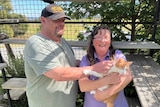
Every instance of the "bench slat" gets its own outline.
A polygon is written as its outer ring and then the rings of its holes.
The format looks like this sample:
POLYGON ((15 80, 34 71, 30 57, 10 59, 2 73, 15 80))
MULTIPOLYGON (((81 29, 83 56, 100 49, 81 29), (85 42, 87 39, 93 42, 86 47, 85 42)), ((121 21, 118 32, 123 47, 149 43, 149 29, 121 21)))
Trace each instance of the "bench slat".
MULTIPOLYGON (((160 103, 159 97, 160 95, 160 89, 159 91, 160 85, 160 79, 156 72, 155 71, 154 67, 153 67, 147 63, 150 62, 154 62, 152 58, 145 59, 148 58, 142 55, 136 55, 132 56, 127 56, 127 59, 134 62, 133 63, 131 66, 131 72, 132 70, 134 84, 142 106, 145 107, 159 107, 160 103)), ((158 65, 157 64, 156 68, 160 69, 160 66, 158 65)))
POLYGON ((26 90, 26 78, 12 78, 8 80, 1 85, 3 89, 17 89, 26 90))
MULTIPOLYGON (((25 90, 15 89, 11 89, 13 90, 9 90, 10 96, 12 100, 19 100, 19 99, 25 92, 25 90)), ((6 92, 3 96, 4 99, 8 99, 6 92)))
MULTIPOLYGON (((152 58, 150 57, 151 58, 147 57, 139 57, 139 60, 141 60, 141 64, 144 69, 144 72, 143 72, 147 81, 149 86, 151 87, 154 92, 154 93, 156 97, 159 93, 160 95, 160 82, 159 73, 157 72, 157 68, 159 71, 160 67, 159 65, 154 63, 154 66, 150 66, 152 65, 151 62, 154 62, 152 58)), ((160 99, 158 99, 159 100, 160 102, 160 99)))

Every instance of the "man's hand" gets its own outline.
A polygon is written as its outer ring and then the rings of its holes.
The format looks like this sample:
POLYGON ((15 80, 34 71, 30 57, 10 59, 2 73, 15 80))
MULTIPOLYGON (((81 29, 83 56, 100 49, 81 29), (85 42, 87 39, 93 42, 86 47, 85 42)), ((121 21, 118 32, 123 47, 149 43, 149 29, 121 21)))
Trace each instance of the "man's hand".
POLYGON ((102 73, 107 73, 109 69, 113 66, 113 62, 108 60, 107 61, 103 61, 95 64, 92 66, 94 68, 91 70, 102 73))

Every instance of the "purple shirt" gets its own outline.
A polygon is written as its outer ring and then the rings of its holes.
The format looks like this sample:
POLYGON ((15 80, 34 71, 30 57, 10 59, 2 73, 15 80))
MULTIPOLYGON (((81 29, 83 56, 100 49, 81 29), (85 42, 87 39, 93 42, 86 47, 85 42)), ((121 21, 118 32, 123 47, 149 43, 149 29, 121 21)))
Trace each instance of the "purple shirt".
MULTIPOLYGON (((106 104, 102 102, 96 100, 92 94, 89 93, 91 92, 85 92, 84 105, 83 107, 106 107, 106 104)), ((114 103, 115 106, 113 107, 129 107, 126 99, 124 94, 124 90, 123 90, 119 92, 119 94, 115 100, 114 103)), ((89 65, 88 60, 86 56, 86 55, 84 56, 83 57, 80 64, 81 68, 83 66, 87 66, 89 65)), ((123 53, 119 50, 116 50, 115 53, 115 57, 113 58, 122 58, 126 59, 126 58, 123 53)), ((94 80, 99 79, 97 77, 93 76, 89 76, 90 81, 91 80, 94 80)), ((97 56, 95 52, 94 57, 96 61, 96 62, 100 62, 100 61, 97 56)), ((106 54, 105 60, 109 60, 109 54, 110 53, 106 54)))

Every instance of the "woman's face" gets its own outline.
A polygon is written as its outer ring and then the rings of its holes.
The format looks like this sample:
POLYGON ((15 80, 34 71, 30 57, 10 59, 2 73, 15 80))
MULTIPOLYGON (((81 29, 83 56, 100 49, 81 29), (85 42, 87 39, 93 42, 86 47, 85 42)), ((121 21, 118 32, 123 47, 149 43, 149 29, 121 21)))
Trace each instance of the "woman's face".
POLYGON ((100 56, 106 55, 107 52, 110 46, 111 40, 111 38, 110 31, 106 29, 100 29, 96 35, 94 37, 93 41, 93 45, 95 48, 97 55, 102 55, 100 56))

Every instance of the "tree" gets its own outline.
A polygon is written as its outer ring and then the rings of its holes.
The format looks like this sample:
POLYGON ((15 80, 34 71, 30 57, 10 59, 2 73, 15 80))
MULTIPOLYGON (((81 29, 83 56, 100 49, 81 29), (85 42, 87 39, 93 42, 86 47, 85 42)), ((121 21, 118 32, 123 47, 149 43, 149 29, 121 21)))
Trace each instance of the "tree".
MULTIPOLYGON (((124 0, 120 0, 118 1, 98 2, 72 2, 69 4, 64 4, 63 6, 69 15, 73 18, 78 19, 87 18, 91 19, 95 16, 99 16, 101 24, 102 23, 106 23, 111 28, 114 38, 114 40, 120 41, 124 40, 126 41, 130 40, 125 36, 130 35, 131 35, 131 40, 134 41, 151 41, 153 40, 152 36, 153 32, 154 16, 155 13, 157 0, 130 0, 132 1, 124 0)), ((160 44, 160 22, 157 26, 157 30, 155 35, 155 39, 154 41, 160 44)), ((160 52, 156 51, 158 52, 154 52, 154 56, 160 64, 160 52)))
MULTIPOLYGON (((18 36, 19 35, 24 35, 27 30, 28 26, 27 24, 20 23, 18 24, 11 24, 11 26, 14 32, 14 37, 18 36)), ((24 15, 12 14, 11 15, 11 19, 17 19, 17 21, 22 22, 27 21, 27 19, 24 15)))
POLYGON ((74 2, 70 3, 68 6, 64 5, 65 9, 67 10, 69 15, 73 18, 78 19, 82 18, 86 18, 86 17, 91 19, 92 18, 95 16, 100 16, 101 19, 100 22, 107 22, 108 25, 111 29, 112 30, 116 40, 129 40, 124 36, 128 35, 132 35, 132 40, 143 40, 141 41, 149 40, 151 39, 152 31, 153 30, 152 27, 156 4, 156 0, 130 0, 132 1, 125 0, 120 0, 117 2, 118 1, 99 2, 74 2))
POLYGON ((17 24, 17 22, 21 20, 22 21, 24 21, 28 19, 25 16, 13 13, 11 13, 12 9, 12 5, 10 4, 10 0, 1 0, 0 3, 0 23, 3 23, 0 25, 1 29, 0 27, 0 33, 6 34, 10 37, 14 37, 25 33, 27 30, 28 25, 26 24, 17 24), (9 23, 11 24, 6 24, 9 23))

